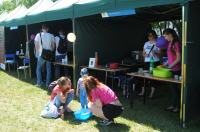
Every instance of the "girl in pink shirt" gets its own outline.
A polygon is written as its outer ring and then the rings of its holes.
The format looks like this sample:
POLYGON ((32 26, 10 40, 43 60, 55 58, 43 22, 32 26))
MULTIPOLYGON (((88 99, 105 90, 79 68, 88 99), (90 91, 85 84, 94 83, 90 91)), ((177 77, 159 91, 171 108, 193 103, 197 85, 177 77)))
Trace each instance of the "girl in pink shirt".
POLYGON ((84 84, 87 92, 88 98, 90 102, 88 105, 89 109, 92 111, 93 115, 94 115, 102 119, 104 119, 99 123, 102 125, 108 125, 114 122, 114 118, 118 117, 123 111, 123 109, 122 105, 118 99, 118 98, 114 92, 107 86, 106 85, 101 83, 95 78, 91 76, 88 76, 84 78, 84 84))
MULTIPOLYGON (((173 75, 177 75, 180 76, 181 74, 181 44, 180 44, 178 36, 175 30, 171 29, 166 29, 163 34, 164 34, 165 39, 169 41, 168 50, 167 48, 168 64, 167 63, 166 67, 172 70, 173 74, 173 75)), ((172 105, 166 108, 166 110, 176 113, 179 112, 180 102, 180 98, 179 85, 177 84, 171 84, 172 98, 172 105)))

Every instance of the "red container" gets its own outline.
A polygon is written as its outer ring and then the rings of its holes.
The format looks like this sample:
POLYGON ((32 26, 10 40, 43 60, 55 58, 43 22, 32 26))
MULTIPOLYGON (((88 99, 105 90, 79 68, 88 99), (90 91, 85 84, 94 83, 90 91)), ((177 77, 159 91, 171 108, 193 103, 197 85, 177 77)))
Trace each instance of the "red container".
POLYGON ((119 64, 117 63, 110 63, 109 67, 111 68, 109 69, 118 69, 119 68, 119 64))

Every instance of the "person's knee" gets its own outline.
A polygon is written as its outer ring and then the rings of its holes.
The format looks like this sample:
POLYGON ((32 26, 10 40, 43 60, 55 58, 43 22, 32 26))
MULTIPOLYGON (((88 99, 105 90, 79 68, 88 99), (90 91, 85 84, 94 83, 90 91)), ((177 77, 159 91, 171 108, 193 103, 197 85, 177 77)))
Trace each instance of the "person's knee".
POLYGON ((74 96, 74 89, 71 89, 67 95, 68 96, 71 98, 74 98, 75 94, 74 96))

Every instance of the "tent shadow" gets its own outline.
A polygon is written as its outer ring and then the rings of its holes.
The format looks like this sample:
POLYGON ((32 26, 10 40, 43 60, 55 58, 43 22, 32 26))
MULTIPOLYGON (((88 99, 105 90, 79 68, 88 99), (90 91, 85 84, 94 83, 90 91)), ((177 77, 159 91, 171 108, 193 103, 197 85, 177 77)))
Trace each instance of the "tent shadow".
POLYGON ((108 126, 102 126, 98 124, 95 125, 95 126, 100 132, 104 132, 109 131, 107 132, 115 130, 117 131, 117 130, 125 132, 130 130, 130 127, 125 124, 117 123, 113 123, 115 124, 112 124, 108 126))
POLYGON ((182 131, 179 120, 179 116, 178 112, 177 114, 170 112, 164 110, 166 106, 168 98, 167 98, 163 96, 159 95, 159 98, 156 98, 152 100, 147 100, 147 104, 143 104, 143 99, 140 97, 135 97, 132 109, 130 105, 130 100, 126 101, 123 98, 122 101, 123 105, 125 109, 121 117, 127 120, 133 121, 139 124, 144 124, 142 125, 148 126, 156 130, 166 131, 170 131, 170 130, 175 128, 178 131, 182 131))

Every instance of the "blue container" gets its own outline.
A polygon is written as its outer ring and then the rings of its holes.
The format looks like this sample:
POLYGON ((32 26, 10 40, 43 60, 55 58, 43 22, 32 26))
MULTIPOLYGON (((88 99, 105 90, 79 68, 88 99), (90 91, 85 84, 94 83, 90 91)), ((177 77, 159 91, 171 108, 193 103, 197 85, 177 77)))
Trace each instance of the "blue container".
POLYGON ((92 112, 88 109, 81 109, 79 110, 75 112, 74 111, 75 119, 79 120, 84 121, 88 119, 92 116, 92 112))

